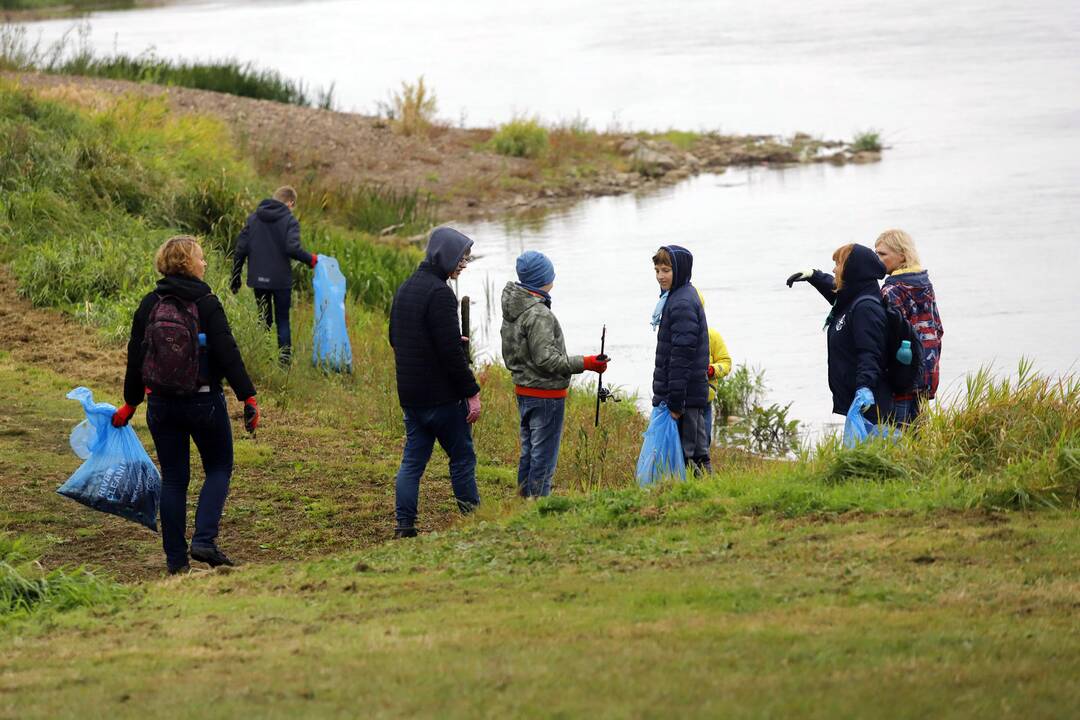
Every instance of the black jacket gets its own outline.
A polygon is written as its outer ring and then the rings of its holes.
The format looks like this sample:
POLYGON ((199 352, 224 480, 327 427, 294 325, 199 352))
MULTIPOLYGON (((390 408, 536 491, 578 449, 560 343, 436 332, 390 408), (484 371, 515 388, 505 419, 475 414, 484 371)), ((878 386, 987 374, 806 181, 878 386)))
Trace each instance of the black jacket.
POLYGON ((683 247, 673 245, 664 247, 673 259, 673 281, 658 329, 653 380, 653 407, 665 401, 671 411, 681 412, 686 408, 705 408, 708 404, 707 368, 709 361, 709 336, 704 310, 696 290, 690 283, 693 261, 691 253, 683 247))
POLYGON ((243 400, 255 395, 256 391, 248 375, 222 306, 207 284, 192 277, 172 275, 160 279, 154 291, 145 296, 134 315, 128 347, 127 364, 124 386, 124 399, 129 405, 136 406, 142 402, 145 392, 142 377, 142 367, 145 350, 143 346, 146 324, 154 307, 160 299, 160 294, 174 295, 182 299, 195 302, 198 310, 200 332, 206 334, 210 387, 220 391, 222 378, 227 379, 238 399, 243 400))
POLYGON ((416 270, 396 291, 390 312, 389 337, 395 356, 398 395, 401 407, 428 407, 460 401, 478 393, 480 389, 470 369, 462 343, 457 299, 446 280, 472 245, 472 240, 451 228, 437 228, 431 235, 425 259, 416 270))
POLYGON ((286 204, 267 198, 261 202, 255 212, 249 216, 244 227, 238 236, 235 250, 231 285, 234 291, 239 290, 241 273, 246 259, 248 263, 247 286, 259 289, 287 289, 292 287, 292 274, 290 258, 310 266, 313 256, 302 248, 300 241, 300 225, 286 204))
POLYGON ((832 275, 815 270, 810 282, 833 306, 827 322, 828 370, 829 384, 833 397, 833 412, 846 416, 858 388, 867 386, 873 393, 877 404, 864 414, 875 422, 890 420, 893 414, 892 391, 885 376, 887 332, 886 317, 877 281, 886 275, 885 267, 872 249, 856 244, 844 267, 844 287, 837 293, 832 275), (865 296, 871 298, 855 304, 856 300, 865 296))

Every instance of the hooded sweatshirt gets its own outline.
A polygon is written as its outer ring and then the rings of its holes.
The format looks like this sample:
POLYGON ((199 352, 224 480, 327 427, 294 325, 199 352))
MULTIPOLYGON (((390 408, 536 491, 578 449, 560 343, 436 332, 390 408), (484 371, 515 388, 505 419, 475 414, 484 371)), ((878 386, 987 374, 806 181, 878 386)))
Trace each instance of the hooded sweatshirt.
POLYGON ((143 344, 147 322, 154 307, 163 295, 172 295, 186 301, 194 301, 198 311, 199 330, 207 336, 206 348, 210 390, 220 392, 222 378, 227 379, 237 398, 243 401, 256 394, 231 331, 222 305, 205 282, 185 275, 170 275, 160 279, 154 291, 145 296, 134 314, 128 346, 124 393, 125 403, 134 406, 140 404, 146 394, 142 379, 142 369, 145 352, 143 344))
POLYGON ((429 407, 460 401, 477 394, 479 387, 471 370, 462 344, 457 299, 446 281, 474 242, 461 233, 450 228, 438 228, 431 233, 425 257, 416 270, 396 291, 390 313, 389 339, 394 351, 399 401, 402 407, 429 407))
POLYGON ((672 258, 673 280, 657 331, 657 341, 652 389, 653 393, 652 403, 654 407, 665 401, 673 412, 682 412, 687 408, 705 408, 708 401, 707 369, 709 362, 709 334, 703 306, 696 290, 690 283, 693 263, 693 255, 683 247, 673 245, 664 247, 672 258))
POLYGON ((538 397, 565 397, 570 383, 571 375, 584 372, 584 357, 567 355, 563 334, 559 322, 550 309, 550 300, 540 293, 532 291, 515 282, 508 282, 503 291, 501 300, 503 317, 501 329, 503 359, 513 378, 517 394, 538 397))
MULTIPOLYGON (((843 288, 838 292, 833 292, 835 300, 827 321, 828 343, 828 370, 829 384, 833 397, 833 412, 846 416, 858 388, 867 386, 873 393, 877 404, 865 414, 874 422, 886 421, 892 414, 892 393, 886 378, 886 350, 887 332, 885 311, 880 296, 878 280, 886 275, 884 266, 872 249, 856 244, 844 267, 843 288), (877 302, 854 302, 864 296, 873 297, 877 302)), ((815 272, 816 278, 826 274, 815 272)), ((818 290, 827 297, 823 287, 818 290)))
POLYGON ((250 215, 237 239, 232 274, 232 288, 239 289, 240 277, 244 262, 248 261, 247 286, 258 289, 287 289, 292 287, 292 273, 290 260, 296 260, 306 265, 311 266, 312 255, 302 248, 300 241, 300 225, 287 205, 277 200, 265 199, 259 205, 256 211, 250 215))
POLYGON ((936 396, 939 379, 940 355, 944 330, 937 306, 935 293, 926 271, 921 269, 899 269, 886 278, 881 289, 882 297, 899 311, 904 318, 908 320, 919 334, 924 350, 924 365, 922 375, 916 386, 916 391, 932 399, 936 396))

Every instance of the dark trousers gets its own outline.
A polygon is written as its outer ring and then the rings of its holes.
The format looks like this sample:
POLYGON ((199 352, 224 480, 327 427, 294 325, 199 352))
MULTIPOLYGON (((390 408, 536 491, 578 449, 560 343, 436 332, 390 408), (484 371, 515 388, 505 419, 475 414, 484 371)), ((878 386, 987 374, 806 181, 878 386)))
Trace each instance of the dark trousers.
POLYGON ((539 497, 551 495, 552 479, 556 469, 565 412, 565 398, 540 398, 518 395, 517 400, 519 409, 521 450, 518 472, 519 494, 525 497, 539 497))
POLYGON ((224 397, 221 392, 210 392, 182 398, 150 397, 148 401, 147 422, 154 441, 162 476, 160 515, 163 545, 168 565, 175 568, 187 565, 186 520, 187 491, 190 479, 190 440, 194 440, 202 461, 205 477, 196 512, 192 547, 215 547, 222 513, 229 487, 233 465, 233 438, 224 397))
POLYGON ((278 345, 282 361, 287 363, 291 356, 291 329, 290 322, 291 288, 285 289, 261 289, 255 288, 254 292, 257 303, 260 309, 265 327, 268 331, 272 324, 276 325, 278 345))
POLYGON ((709 451, 710 443, 710 430, 706 424, 706 407, 694 408, 686 407, 678 422, 678 427, 685 461, 688 468, 693 468, 700 472, 712 473, 709 451))
POLYGON ((436 406, 421 408, 403 408, 406 432, 406 440, 401 464, 396 479, 396 519, 398 529, 410 529, 414 527, 417 513, 420 481, 437 440, 448 456, 451 484, 460 512, 465 513, 473 511, 480 502, 475 476, 476 462, 470 427, 466 421, 467 409, 465 400, 436 406))

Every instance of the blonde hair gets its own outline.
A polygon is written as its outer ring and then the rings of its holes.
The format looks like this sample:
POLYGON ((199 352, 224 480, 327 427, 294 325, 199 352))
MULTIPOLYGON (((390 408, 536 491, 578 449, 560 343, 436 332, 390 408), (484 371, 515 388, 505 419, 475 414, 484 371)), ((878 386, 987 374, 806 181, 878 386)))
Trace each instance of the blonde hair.
POLYGON ((836 291, 840 291, 843 286, 843 276, 846 263, 850 256, 855 246, 854 244, 848 244, 838 248, 833 254, 832 258, 836 264, 836 273, 834 281, 836 291))
POLYGON ((911 236, 903 230, 897 229, 890 229, 880 234, 875 242, 875 248, 881 244, 893 252, 903 256, 904 260, 900 267, 911 267, 921 265, 920 259, 911 236))
POLYGON ((169 239, 159 247, 155 255, 155 266, 158 272, 163 275, 174 275, 179 274, 197 277, 200 268, 196 250, 201 252, 201 245, 195 237, 187 235, 178 235, 169 239))
POLYGON ((282 186, 275 191, 272 197, 273 199, 286 204, 295 204, 297 199, 297 194, 294 188, 290 186, 282 186))
POLYGON ((652 258, 653 266, 660 266, 673 267, 672 259, 669 253, 665 248, 661 247, 652 258))

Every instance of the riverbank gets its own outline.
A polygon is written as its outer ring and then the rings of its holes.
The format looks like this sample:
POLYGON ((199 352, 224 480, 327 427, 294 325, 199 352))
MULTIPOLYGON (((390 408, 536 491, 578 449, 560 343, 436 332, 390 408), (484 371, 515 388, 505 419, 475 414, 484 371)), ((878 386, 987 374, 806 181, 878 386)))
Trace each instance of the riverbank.
POLYGON ((538 157, 511 157, 494 152, 490 142, 498 129, 469 129, 434 123, 426 135, 397 134, 386 118, 296 106, 184 88, 103 79, 33 73, 7 73, 8 77, 41 94, 88 106, 100 106, 121 94, 164 95, 173 109, 188 114, 206 114, 223 120, 262 175, 301 187, 315 180, 326 187, 372 183, 431 194, 440 220, 473 220, 549 210, 594 196, 649 192, 701 173, 719 173, 732 166, 785 166, 801 163, 859 163, 880 161, 880 152, 857 151, 853 143, 818 139, 801 133, 787 139, 761 135, 739 136, 688 132, 642 133, 598 132, 586 128, 556 127, 550 131, 551 149, 538 157))
POLYGON ((52 19, 81 17, 92 12, 114 10, 127 10, 156 7, 174 3, 169 0, 7 0, 0 4, 0 22, 16 23, 52 19))

